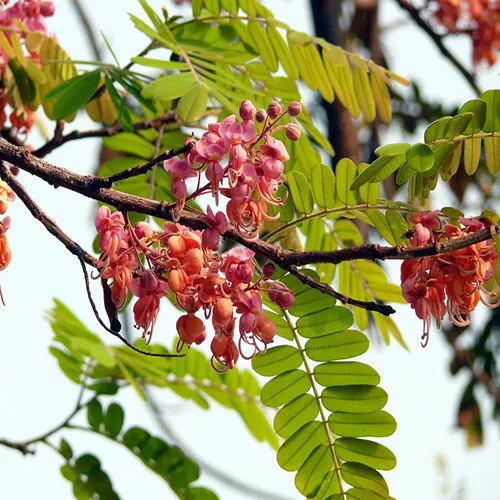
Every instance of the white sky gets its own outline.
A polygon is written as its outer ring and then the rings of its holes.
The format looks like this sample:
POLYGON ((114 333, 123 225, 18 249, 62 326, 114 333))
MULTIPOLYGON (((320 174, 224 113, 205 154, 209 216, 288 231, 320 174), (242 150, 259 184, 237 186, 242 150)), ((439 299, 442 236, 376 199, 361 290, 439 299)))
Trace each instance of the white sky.
MULTIPOLYGON (((43 317, 54 296, 60 298, 95 331, 100 331, 90 311, 78 262, 17 201, 8 208, 13 224, 9 234, 13 255, 12 265, 0 277, 7 304, 0 312, 2 319, 0 362, 0 437, 21 440, 40 434, 64 419, 73 407, 79 388, 63 376, 48 350, 51 332, 43 317)), ((450 352, 438 332, 434 332, 427 350, 420 349, 421 323, 407 308, 399 310, 396 319, 411 350, 409 354, 397 346, 373 347, 365 357, 382 375, 381 385, 389 394, 388 409, 399 423, 395 436, 380 441, 392 448, 398 458, 398 467, 385 475, 394 497, 405 500, 438 499, 440 482, 436 464, 436 454, 444 453, 448 462, 451 483, 456 491, 460 484, 466 488, 467 498, 493 499, 500 482, 498 474, 498 426, 490 421, 491 406, 488 401, 484 406, 486 446, 472 451, 466 448, 463 433, 455 428, 455 415, 459 397, 466 381, 463 377, 450 377, 447 368, 450 352)), ((200 457, 241 480, 292 498, 300 498, 294 487, 294 475, 280 470, 273 450, 251 438, 237 415, 214 404, 212 411, 204 412, 165 391, 157 393, 170 424, 200 457)), ((405 25, 386 34, 384 40, 393 69, 404 76, 420 80, 425 96, 448 104, 462 103, 473 96, 464 80, 438 55, 429 41, 416 27, 405 25)), ((71 486, 59 473, 61 458, 40 444, 35 457, 24 457, 15 451, 0 447, 0 497, 11 500, 47 500, 71 498, 71 486)), ((99 457, 123 500, 139 498, 175 498, 167 486, 127 451, 97 436, 67 431, 65 435, 78 455, 89 450, 99 457)), ((84 246, 90 248, 94 234, 91 222, 93 203, 62 189, 55 190, 23 173, 20 178, 43 208, 60 223, 61 227, 84 246)), ((140 12, 135 0, 86 0, 85 5, 98 27, 106 34, 122 63, 144 47, 147 40, 129 25, 127 12, 140 12)), ((84 36, 67 0, 58 0, 57 15, 50 23, 50 30, 56 33, 62 45, 76 59, 91 59, 84 36)), ((50 156, 50 161, 82 173, 89 173, 95 165, 97 140, 74 142, 50 156)), ((296 0, 267 1, 278 18, 301 30, 311 31, 308 2, 296 0)), ((119 398, 126 408, 126 426, 138 424, 156 432, 145 407, 130 389, 119 398)), ((198 484, 210 487, 224 500, 249 499, 204 473, 198 484)), ((174 314, 166 312, 156 330, 155 341, 170 344, 174 334, 174 314)), ((404 16, 391 0, 381 0, 382 25, 404 16)), ((452 47, 466 64, 471 60, 467 41, 454 40, 452 47)), ((479 80, 484 89, 497 86, 497 67, 484 73, 479 80)), ((93 125, 82 118, 74 124, 85 129, 93 125)), ((152 6, 160 8, 164 0, 150 0, 152 6)), ((482 312, 478 311, 475 319, 480 323, 482 312)), ((399 273, 393 268, 393 280, 399 273)), ((401 135, 396 131, 390 140, 401 135)))

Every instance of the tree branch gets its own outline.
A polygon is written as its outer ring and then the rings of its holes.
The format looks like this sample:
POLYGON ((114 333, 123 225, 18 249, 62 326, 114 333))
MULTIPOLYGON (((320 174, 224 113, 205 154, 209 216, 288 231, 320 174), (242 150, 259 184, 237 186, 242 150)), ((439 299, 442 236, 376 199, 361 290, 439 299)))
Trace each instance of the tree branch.
POLYGON ((477 95, 481 95, 481 91, 476 82, 473 74, 464 67, 452 53, 448 50, 443 41, 443 36, 437 34, 421 16, 419 10, 408 2, 407 0, 395 0, 398 5, 409 14, 414 21, 432 40, 439 50, 463 76, 477 95))
MULTIPOLYGON (((33 155, 42 158, 56 149, 68 142, 89 138, 111 137, 120 133, 124 132, 123 126, 118 123, 112 126, 95 130, 83 131, 73 131, 65 135, 59 135, 55 134, 53 138, 45 144, 33 152, 33 155)), ((172 124, 178 121, 175 109, 153 119, 135 123, 133 126, 133 132, 150 129, 157 129, 166 124, 172 124)))
POLYGON ((49 217, 36 203, 30 196, 24 187, 19 182, 11 172, 9 168, 5 166, 4 162, 0 162, 0 177, 8 184, 31 213, 33 217, 41 222, 49 232, 65 245, 69 252, 78 257, 83 259, 87 263, 95 267, 97 259, 87 252, 77 243, 64 233, 54 220, 49 217))
MULTIPOLYGON (((359 259, 376 260, 405 260, 448 253, 496 237, 500 232, 500 223, 462 238, 453 239, 447 242, 409 248, 401 245, 394 247, 375 245, 364 245, 333 251, 294 252, 265 242, 259 239, 252 241, 246 240, 231 227, 225 232, 223 236, 252 250, 258 255, 268 259, 305 282, 310 286, 335 297, 344 302, 388 315, 395 311, 388 306, 370 302, 355 301, 340 294, 327 285, 304 276, 295 266, 319 263, 328 263, 337 264, 341 262, 359 259)), ((89 175, 81 175, 53 165, 30 154, 26 149, 12 145, 4 141, 0 141, 0 159, 8 162, 44 180, 55 187, 63 187, 95 200, 111 205, 124 212, 135 212, 149 215, 174 222, 173 205, 121 192, 101 186, 102 178, 89 175)), ((194 214, 183 210, 174 221, 196 230, 204 230, 207 226, 200 214, 194 214)))

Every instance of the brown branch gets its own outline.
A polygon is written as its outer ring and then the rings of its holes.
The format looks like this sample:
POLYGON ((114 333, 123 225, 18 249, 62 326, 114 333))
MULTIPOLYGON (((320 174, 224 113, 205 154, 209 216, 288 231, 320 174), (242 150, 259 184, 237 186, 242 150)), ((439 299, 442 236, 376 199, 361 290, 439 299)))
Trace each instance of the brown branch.
POLYGON ((314 279, 298 270, 295 266, 290 266, 287 268, 290 273, 298 278, 302 283, 314 288, 327 295, 329 295, 337 299, 344 304, 352 305, 358 307, 371 311, 375 311, 387 316, 388 316, 396 312, 390 305, 378 304, 372 301, 362 301, 348 297, 338 292, 328 285, 323 283, 316 282, 314 279))
POLYGON ((172 149, 159 155, 143 165, 130 168, 108 177, 101 178, 97 177, 96 184, 103 187, 111 187, 113 183, 118 182, 133 177, 141 175, 146 173, 159 163, 166 160, 188 152, 192 149, 192 144, 186 144, 186 145, 176 150, 172 149))
POLYGON ((0 162, 0 177, 8 184, 31 213, 35 219, 41 222, 49 232, 65 245, 69 252, 84 260, 87 263, 95 267, 96 259, 65 233, 61 229, 54 220, 49 217, 36 203, 30 196, 24 187, 19 182, 11 172, 9 168, 5 166, 4 162, 0 162))
POLYGON ((395 247, 372 244, 351 247, 334 251, 326 251, 290 252, 292 257, 285 256, 298 265, 303 265, 315 263, 324 263, 339 264, 339 262, 363 259, 368 260, 408 260, 412 259, 439 255, 448 253, 468 247, 477 243, 497 237, 500 233, 500 224, 496 224, 472 234, 463 237, 450 240, 444 243, 436 243, 415 247, 408 247, 401 245, 395 247))
POLYGON ((25 456, 29 454, 33 455, 35 454, 34 450, 33 450, 28 447, 26 443, 18 442, 14 442, 4 439, 0 439, 0 445, 19 451, 25 456))
POLYGON ((448 50, 443 41, 443 36, 437 34, 421 16, 419 10, 406 0, 395 0, 398 5, 409 14, 414 21, 432 40, 439 50, 464 77, 476 94, 480 95, 481 91, 476 82, 474 75, 465 68, 452 53, 448 50))
MULTIPOLYGON (((95 130, 83 131, 74 131, 64 135, 57 135, 56 133, 52 139, 38 149, 33 152, 33 155, 42 158, 56 149, 68 142, 89 138, 110 137, 118 134, 124 132, 123 126, 118 123, 112 126, 95 130)), ((133 126, 133 132, 150 129, 157 129, 166 124, 177 123, 177 115, 175 109, 153 119, 135 123, 133 126)))
MULTIPOLYGON (((258 255, 270 260, 285 270, 308 282, 310 286, 330 295, 338 297, 341 301, 379 312, 386 315, 393 312, 392 308, 373 302, 351 301, 354 300, 343 296, 326 285, 303 277, 295 267, 315 263, 328 263, 337 264, 341 262, 359 259, 376 260, 384 260, 388 259, 401 260, 411 259, 448 253, 496 237, 500 232, 500 223, 462 238, 453 239, 447 242, 409 248, 403 246, 387 247, 376 245, 364 245, 333 251, 295 252, 278 247, 260 240, 247 241, 231 227, 224 236, 252 250, 258 255)), ((61 167, 57 167, 32 155, 27 150, 0 140, 0 159, 8 162, 44 180, 55 187, 63 187, 88 197, 115 207, 124 212, 135 212, 149 215, 166 220, 173 221, 173 205, 167 203, 140 197, 100 186, 102 179, 94 176, 77 174, 61 167)), ((174 220, 195 230, 201 230, 207 227, 200 214, 183 211, 174 220)))

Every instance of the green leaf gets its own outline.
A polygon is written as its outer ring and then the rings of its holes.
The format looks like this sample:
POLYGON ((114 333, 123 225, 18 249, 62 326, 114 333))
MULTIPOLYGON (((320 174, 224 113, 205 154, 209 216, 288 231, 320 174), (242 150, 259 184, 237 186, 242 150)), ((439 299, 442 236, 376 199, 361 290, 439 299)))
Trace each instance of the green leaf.
POLYGON ((381 76, 377 72, 372 70, 370 73, 370 83, 378 114, 380 118, 383 122, 388 123, 391 121, 392 115, 390 97, 389 91, 387 86, 381 76))
POLYGON ((277 407, 282 405, 290 401, 297 396, 306 392, 310 389, 311 385, 310 379, 305 371, 296 369, 288 371, 277 376, 265 384, 261 392, 261 400, 266 406, 277 407))
POLYGON ((402 154, 394 156, 382 156, 378 158, 354 179, 350 186, 351 189, 357 189, 367 182, 373 182, 385 180, 388 177, 396 170, 400 167, 402 163, 405 159, 405 155, 402 154))
POLYGON ((369 77, 367 72, 357 67, 355 67, 353 71, 353 79, 354 91, 356 95, 357 101, 366 121, 369 122, 373 122, 376 116, 376 111, 374 97, 370 85, 369 77))
MULTIPOLYGON (((380 194, 380 182, 369 182, 362 185, 359 189, 359 195, 361 199, 370 205, 376 205, 378 201, 380 194)), ((364 163, 358 164, 358 175, 368 168, 368 164, 364 163)))
POLYGON ((339 306, 334 306, 329 309, 300 317, 297 321, 296 325, 300 335, 307 338, 318 337, 348 329, 353 323, 353 315, 347 308, 339 306))
MULTIPOLYGON (((500 171, 500 137, 492 137, 490 138, 483 138, 484 145, 486 164, 489 171, 492 175, 497 175, 500 171)), ((500 119, 499 121, 499 127, 500 125, 500 119)))
POLYGON ((116 403, 111 403, 108 407, 104 419, 104 423, 106 431, 112 436, 115 437, 119 434, 123 426, 124 420, 124 412, 121 406, 116 403))
POLYGON ((412 148, 411 144, 407 143, 393 143, 378 147, 374 152, 379 156, 397 156, 405 154, 412 148))
POLYGON ((137 134, 124 132, 111 137, 107 137, 103 138, 103 144, 107 147, 116 151, 127 153, 147 159, 151 159, 154 154, 154 146, 143 138, 137 134))
POLYGON ((269 41, 273 48, 279 61, 289 78, 293 80, 298 80, 299 76, 298 70, 293 57, 286 43, 276 27, 269 23, 267 24, 267 34, 269 41))
POLYGON ((113 395, 117 393, 119 389, 119 387, 117 383, 113 381, 105 381, 99 382, 93 384, 89 384, 87 387, 88 389, 93 391, 100 395, 113 395))
POLYGON ((357 170, 356 166, 349 158, 343 158, 338 162, 335 170, 336 178, 336 188, 338 199, 343 205, 350 206, 356 205, 358 198, 358 194, 355 190, 360 186, 354 186, 357 170))
POLYGON ((367 385, 351 385, 346 386, 338 386, 328 387, 322 392, 321 399, 324 406, 330 411, 352 413, 368 413, 375 412, 382 409, 387 402, 388 398, 387 393, 379 387, 367 385))
POLYGON ((61 438, 59 448, 59 450, 62 456, 68 461, 73 457, 73 452, 71 447, 67 441, 63 438, 61 438))
POLYGON ((184 72, 176 74, 164 76, 146 86, 142 92, 142 97, 150 99, 155 99, 163 101, 169 101, 183 96, 192 86, 196 80, 192 72, 184 72))
POLYGON ((435 141, 436 140, 444 138, 444 133, 448 124, 453 118, 449 116, 445 116, 431 123, 427 128, 424 135, 424 140, 427 144, 435 141))
POLYGON ((278 451, 277 456, 278 462, 282 469, 289 471, 295 471, 299 469, 313 450, 319 445, 324 443, 325 439, 323 425, 320 421, 313 421, 305 424, 301 427, 290 437, 284 442, 278 451))
POLYGON ((320 208, 332 208, 335 206, 336 192, 336 187, 335 176, 332 170, 324 164, 318 164, 312 168, 312 187, 315 200, 320 208))
POLYGON ((368 350, 369 344, 368 338, 361 332, 354 330, 349 330, 313 338, 307 341, 305 346, 306 352, 309 358, 315 361, 330 361, 346 359, 358 356, 362 354, 368 350))
POLYGON ((370 365, 358 362, 351 361, 347 362, 340 362, 324 363, 315 367, 314 372, 315 379, 320 385, 327 386, 367 385, 378 385, 380 378, 379 374, 370 365))
POLYGON ((338 438, 334 444, 334 448, 337 454, 342 460, 358 462, 364 465, 381 470, 392 470, 396 465, 396 458, 390 450, 381 444, 368 440, 352 438, 338 438))
POLYGON ((347 500, 385 500, 389 498, 387 495, 379 495, 372 491, 364 489, 358 488, 352 488, 347 491, 347 500))
POLYGON ((132 57, 131 61, 137 64, 147 67, 151 67, 165 70, 174 71, 184 71, 190 68, 185 62, 172 61, 143 57, 132 57))
POLYGON ((122 441, 126 447, 130 449, 139 448, 145 443, 149 440, 150 436, 149 432, 142 428, 138 427, 132 427, 127 430, 123 436, 122 441))
POLYGON ((286 438, 290 436, 299 429, 302 425, 315 419, 319 412, 319 406, 315 397, 309 394, 303 394, 298 396, 281 408, 277 413, 274 419, 274 427, 276 431, 281 437, 286 438))
POLYGON ((292 171, 287 173, 287 180, 291 195, 295 206, 298 211, 304 214, 310 214, 313 210, 314 202, 310 186, 308 181, 304 174, 298 171, 292 171))
POLYGON ((332 297, 324 294, 315 289, 308 288, 304 291, 295 295, 295 301, 293 305, 289 310, 290 313, 299 317, 312 313, 329 309, 335 306, 336 300, 332 297))
POLYGON ((86 104, 89 99, 94 95, 99 85, 101 78, 101 73, 99 69, 79 76, 69 80, 61 91, 45 95, 49 99, 58 96, 60 96, 54 106, 54 119, 61 120, 73 114, 86 104))
POLYGON ((500 132, 500 90, 488 90, 481 95, 481 99, 486 102, 486 116, 484 124, 482 128, 484 132, 500 132))
POLYGON ((279 346, 270 348, 264 353, 257 354, 252 360, 252 368, 259 374, 265 376, 273 376, 299 367, 302 363, 302 357, 299 351, 295 347, 287 345, 289 346, 279 346))
POLYGON ((109 94, 114 106, 117 113, 118 120, 123 127, 126 132, 131 132, 133 128, 131 117, 129 112, 126 107, 125 103, 115 88, 111 79, 106 75, 105 80, 105 84, 109 94))
POLYGON ((332 467, 333 465, 333 460, 332 453, 329 446, 326 444, 322 444, 317 446, 307 458, 297 472, 295 480, 295 484, 299 492, 305 496, 309 497, 315 494, 319 489, 323 480, 332 467))
POLYGON ((466 139, 464 142, 464 152, 463 156, 464 160, 464 166, 465 170, 468 175, 472 175, 476 172, 479 162, 481 155, 481 138, 474 138, 470 139, 466 139))
POLYGON ((471 112, 473 115, 472 119, 467 127, 464 132, 464 134, 469 135, 475 133, 480 132, 484 124, 486 117, 486 112, 487 106, 486 102, 481 99, 474 99, 465 103, 460 109, 460 113, 466 113, 471 112))
POLYGON ((380 495, 384 497, 384 498, 388 496, 389 489, 385 480, 381 474, 373 468, 354 462, 344 462, 341 467, 341 473, 344 480, 353 487, 364 488, 380 495))
POLYGON ((424 172, 429 170, 433 167, 435 159, 434 154, 430 147, 424 144, 415 144, 406 154, 406 161, 409 167, 415 171, 420 172, 424 172))
POLYGON ((88 454, 84 454, 75 460, 75 469, 81 474, 87 475, 93 470, 100 468, 100 462, 94 455, 88 454))
POLYGON ((271 72, 275 73, 278 69, 278 63, 276 55, 266 33, 259 22, 257 21, 250 20, 247 25, 248 32, 252 38, 254 47, 256 48, 264 63, 269 69, 271 72))
POLYGON ((89 424, 92 428, 98 430, 103 420, 103 415, 102 406, 98 399, 94 399, 88 404, 87 409, 87 419, 89 424))
POLYGON ((203 114, 206 110, 208 102, 208 92, 205 86, 196 82, 188 92, 183 95, 179 101, 177 108, 179 118, 185 123, 191 123, 197 121, 203 114))
POLYGON ((329 420, 330 427, 335 434, 346 437, 386 437, 391 435, 395 432, 397 425, 395 419, 388 413, 384 411, 378 411, 373 413, 347 413, 335 412, 330 415, 329 420))
POLYGON ((452 138, 457 136, 463 133, 471 122, 473 115, 472 113, 462 113, 452 118, 447 124, 444 133, 444 138, 452 138))

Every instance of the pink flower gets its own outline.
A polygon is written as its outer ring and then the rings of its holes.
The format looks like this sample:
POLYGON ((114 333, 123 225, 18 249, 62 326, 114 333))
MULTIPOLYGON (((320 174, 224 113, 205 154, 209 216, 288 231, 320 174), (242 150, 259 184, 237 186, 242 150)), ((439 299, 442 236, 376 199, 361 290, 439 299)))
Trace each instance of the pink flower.
POLYGON ((219 210, 215 216, 210 206, 207 206, 207 215, 202 218, 203 221, 207 223, 210 227, 203 231, 202 239, 202 243, 204 247, 214 250, 218 249, 220 244, 220 236, 228 230, 228 222, 225 214, 219 210))
POLYGON ((278 159, 284 163, 289 160, 289 156, 283 143, 267 134, 265 144, 260 146, 260 150, 264 157, 278 159))
POLYGON ((248 249, 241 247, 237 247, 230 250, 226 255, 224 259, 221 271, 225 273, 227 279, 234 284, 243 283, 249 283, 252 279, 255 267, 253 260, 255 253, 248 249))

